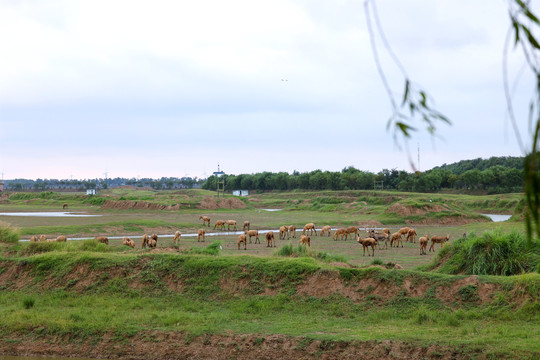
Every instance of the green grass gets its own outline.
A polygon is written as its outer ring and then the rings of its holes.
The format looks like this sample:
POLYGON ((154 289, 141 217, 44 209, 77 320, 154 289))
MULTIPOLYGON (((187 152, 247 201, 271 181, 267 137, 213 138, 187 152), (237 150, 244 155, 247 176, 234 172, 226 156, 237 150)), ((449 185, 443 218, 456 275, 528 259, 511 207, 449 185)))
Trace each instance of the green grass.
POLYGON ((11 225, 6 223, 0 222, 0 243, 17 243, 20 237, 20 230, 12 227, 11 225))
POLYGON ((203 248, 199 247, 192 247, 189 253, 192 254, 215 255, 213 256, 218 255, 222 247, 220 242, 219 241, 215 241, 206 247, 203 248))
POLYGON ((110 229, 114 228, 116 233, 145 233, 145 229, 160 228, 166 228, 171 230, 175 230, 179 228, 194 228, 199 224, 191 223, 173 223, 158 219, 133 219, 133 220, 109 222, 98 224, 92 224, 70 225, 60 226, 56 225, 52 226, 41 226, 27 227, 21 230, 21 235, 25 236, 37 234, 97 234, 110 233, 110 229))
POLYGON ((12 250, 16 252, 18 256, 23 257, 30 256, 36 254, 51 252, 85 252, 83 251, 105 253, 113 251, 120 251, 121 249, 110 247, 102 243, 100 243, 92 239, 85 240, 74 242, 38 242, 15 246, 12 250))
POLYGON ((68 335, 72 338, 100 338, 106 333, 116 334, 119 339, 134 338, 149 331, 182 332, 191 337, 215 334, 258 334, 262 337, 277 334, 329 341, 380 341, 385 339, 409 342, 424 346, 431 344, 445 345, 471 353, 478 351, 484 355, 499 358, 531 359, 540 353, 540 345, 537 340, 540 335, 538 307, 515 313, 510 320, 505 312, 498 312, 491 308, 463 308, 456 310, 446 307, 440 307, 428 300, 413 302, 400 301, 394 305, 380 307, 354 302, 340 296, 333 296, 326 298, 301 297, 293 295, 263 296, 252 296, 214 301, 180 295, 157 297, 98 294, 76 294, 64 291, 39 293, 39 301, 27 309, 21 309, 20 305, 28 295, 20 291, 0 292, 0 315, 3 320, 3 333, 23 333, 35 337, 68 335))
POLYGON ((345 256, 340 255, 330 254, 326 252, 311 250, 310 248, 303 245, 298 245, 295 247, 291 244, 287 244, 279 248, 275 253, 275 255, 283 257, 310 257, 327 262, 346 262, 345 256))
MULTIPOLYGON (((464 285, 457 289, 455 302, 445 304, 437 296, 465 277, 444 274, 374 268, 335 268, 312 257, 284 257, 231 256, 173 253, 127 253, 90 241, 69 244, 53 243, 44 253, 34 244, 17 245, 8 257, 0 258, 0 273, 14 266, 20 269, 14 278, 3 280, 0 293, 1 333, 5 335, 23 333, 31 337, 52 336, 99 339, 106 333, 115 334, 119 339, 132 338, 151 332, 182 332, 188 337, 216 334, 257 334, 261 337, 277 334, 329 341, 371 341, 394 340, 426 346, 435 343, 470 352, 480 351, 493 357, 531 358, 540 353, 540 345, 537 340, 540 334, 539 273, 510 277, 479 277, 479 281, 490 283, 499 288, 493 301, 481 303, 477 285, 464 285), (313 274, 325 289, 324 277, 330 276, 332 283, 341 280, 350 291, 361 295, 355 300, 333 291, 324 296, 302 294, 297 291, 313 274), (430 289, 420 296, 411 296, 406 287, 425 286, 430 289), (389 286, 387 295, 376 291, 389 286), (365 286, 367 280, 374 286, 365 286)), ((290 255, 302 249, 283 247, 280 252, 290 255)), ((215 242, 204 249, 217 250, 220 244, 215 242)))
POLYGON ((498 230, 484 232, 480 237, 470 233, 466 238, 461 238, 443 247, 431 264, 424 268, 428 270, 438 268, 437 272, 452 274, 489 275, 514 275, 534 271, 540 272, 540 243, 536 240, 530 247, 524 235, 515 231, 504 233, 498 230))
POLYGON ((30 296, 27 296, 22 299, 23 308, 24 307, 25 309, 29 309, 33 307, 34 307, 35 303, 35 299, 34 298, 30 296))
MULTIPOLYGON (((434 344, 449 345, 459 352, 478 354, 486 358, 535 358, 539 353, 540 275, 533 273, 508 277, 478 276, 478 283, 454 285, 467 277, 445 273, 466 273, 447 261, 435 272, 362 268, 334 267, 328 262, 347 262, 354 265, 380 264, 388 268, 395 262, 409 269, 428 262, 435 255, 420 256, 417 244, 406 244, 402 249, 376 250, 376 259, 363 257, 357 243, 349 241, 335 241, 327 237, 313 237, 311 250, 296 246, 296 240, 280 240, 282 256, 271 256, 273 249, 252 245, 245 251, 237 251, 235 235, 224 235, 208 246, 196 243, 194 238, 182 238, 179 246, 170 245, 169 239, 159 240, 157 251, 127 248, 114 241, 108 246, 90 240, 56 243, 1 245, 0 266, 0 315, 2 319, 1 335, 27 334, 29 342, 33 337, 64 335, 74 338, 100 339, 106 332, 123 339, 155 332, 179 331, 190 337, 212 334, 256 334, 260 340, 274 333, 306 338, 306 346, 314 339, 333 341, 402 341, 424 347, 434 344), (316 296, 299 292, 300 287, 310 288, 322 281, 329 275, 334 285, 342 282, 350 294, 361 294, 358 298, 340 295, 316 296), (495 288, 492 299, 484 303, 480 291, 484 282, 495 288), (452 302, 443 302, 439 297, 450 290, 454 291, 452 302), (412 296, 416 288, 428 287, 423 296, 412 296), (7 278, 4 273, 15 268, 14 274, 7 278)), ((299 227, 308 222, 336 227, 363 224, 374 219, 392 228, 403 226, 406 220, 438 222, 457 215, 475 218, 479 212, 510 213, 522 194, 475 196, 452 194, 421 194, 381 191, 271 192, 251 195, 243 200, 249 208, 206 210, 193 208, 206 196, 214 196, 213 192, 203 190, 159 191, 132 189, 110 189, 93 198, 78 194, 40 193, 22 194, 0 205, 2 211, 23 211, 56 210, 66 201, 71 210, 96 212, 103 217, 49 219, 24 217, 11 219, 24 236, 43 233, 88 236, 175 232, 178 228, 184 233, 203 227, 197 216, 203 214, 218 219, 250 220, 252 228, 265 229, 293 224, 299 227), (164 205, 180 204, 182 209, 173 211, 99 209, 105 199, 155 202, 164 205), (435 204, 448 207, 448 211, 408 217, 386 211, 396 202, 417 208, 435 204), (265 212, 261 208, 283 208, 278 212, 265 212)), ((523 258, 506 262, 492 255, 480 257, 506 234, 523 233, 523 223, 514 221, 496 224, 500 235, 494 234, 489 241, 480 239, 474 249, 459 238, 467 231, 467 240, 496 226, 488 222, 446 226, 417 226, 418 235, 451 233, 451 242, 463 247, 462 261, 472 259, 482 269, 500 263, 500 274, 526 264, 527 271, 534 268, 536 249, 523 258)), ((450 249, 446 245, 440 253, 446 261, 450 249)))

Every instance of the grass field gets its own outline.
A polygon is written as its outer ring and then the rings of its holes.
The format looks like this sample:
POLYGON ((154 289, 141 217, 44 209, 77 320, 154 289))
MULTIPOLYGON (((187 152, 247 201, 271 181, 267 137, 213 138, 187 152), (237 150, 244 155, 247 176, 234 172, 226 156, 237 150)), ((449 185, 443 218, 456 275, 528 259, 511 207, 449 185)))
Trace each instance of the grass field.
POLYGON ((375 257, 362 256, 362 247, 353 240, 335 241, 330 237, 312 236, 312 247, 299 258, 279 257, 277 251, 287 245, 297 245, 297 239, 276 240, 276 248, 267 248, 263 233, 258 244, 248 244, 248 250, 237 250, 237 236, 223 231, 201 243, 189 234, 202 227, 201 214, 217 219, 250 220, 252 229, 267 230, 293 224, 299 227, 310 221, 320 226, 386 226, 394 230, 405 225, 414 226, 419 236, 451 234, 451 243, 464 235, 498 229, 501 233, 524 232, 522 221, 494 223, 476 215, 481 212, 514 214, 514 208, 519 206, 520 195, 476 196, 355 191, 306 193, 300 192, 254 194, 242 200, 242 208, 197 209, 210 193, 203 191, 162 191, 119 189, 100 194, 105 200, 140 201, 169 206, 186 205, 172 210, 100 208, 101 199, 89 201, 84 195, 58 194, 23 194, 0 203, 0 212, 35 211, 57 211, 67 201, 70 211, 82 211, 103 216, 84 218, 0 217, 18 227, 23 239, 35 234, 88 238, 100 235, 131 236, 138 246, 134 249, 121 245, 121 239, 111 239, 108 246, 89 240, 73 240, 66 243, 0 244, 0 317, 0 354, 29 353, 123 358, 181 358, 181 352, 208 358, 337 358, 349 351, 352 357, 426 359, 488 359, 497 358, 534 359, 540 357, 540 276, 536 274, 503 277, 448 275, 417 270, 433 261, 435 253, 420 256, 418 244, 405 243, 403 248, 376 249, 375 257), (142 233, 159 233, 158 249, 140 249, 142 233), (171 241, 175 229, 184 234, 178 246, 171 241), (389 269, 399 263, 405 270, 389 269), (365 268, 374 262, 383 266, 365 268))
MULTIPOLYGON (((388 213, 388 209, 395 203, 402 204, 410 209, 442 204, 448 207, 448 213, 471 217, 472 212, 505 213, 511 214, 519 200, 519 194, 479 196, 401 193, 397 192, 350 191, 334 192, 318 192, 299 192, 254 194, 242 200, 247 206, 242 209, 202 209, 184 208, 177 210, 104 209, 88 203, 87 196, 49 193, 45 196, 38 194, 20 194, 16 199, 0 205, 0 212, 35 211, 59 211, 63 203, 69 203, 69 211, 101 215, 97 217, 64 217, 56 218, 34 217, 0 217, 0 219, 20 228, 22 238, 27 239, 34 234, 45 234, 51 237, 65 235, 71 238, 81 238, 102 235, 113 237, 130 236, 140 247, 142 233, 153 233, 169 236, 159 241, 159 246, 169 248, 173 245, 171 236, 177 229, 186 234, 194 234, 203 224, 198 218, 201 214, 210 216, 214 225, 216 219, 235 219, 240 227, 244 220, 249 220, 253 229, 277 231, 280 225, 296 225, 300 230, 305 223, 314 222, 319 229, 325 224, 335 228, 343 226, 389 226, 393 232, 417 217, 420 224, 414 226, 419 236, 451 234, 451 240, 461 237, 464 233, 477 232, 498 228, 507 231, 524 228, 521 222, 492 223, 485 219, 474 218, 465 224, 439 223, 433 216, 442 214, 427 212, 423 215, 403 215, 388 213), (327 211, 326 205, 339 206, 339 210, 327 211), (267 211, 262 209, 284 209, 280 211, 267 211), (390 223, 385 223, 383 219, 391 219, 390 223)), ((183 203, 196 204, 213 193, 203 190, 169 191, 156 191, 129 189, 112 189, 101 195, 104 199, 123 199, 164 203, 180 199, 183 203)), ((313 241, 312 249, 344 256, 353 265, 367 265, 372 259, 362 255, 361 246, 353 241, 334 241, 328 237, 315 237, 313 241)), ((434 255, 420 256, 417 244, 404 243, 404 248, 377 251, 375 257, 385 262, 393 262, 409 269, 429 262, 434 255)), ((225 255, 237 255, 237 235, 222 234, 207 238, 211 241, 220 241, 225 255)), ((261 256, 271 255, 274 249, 266 248, 261 235, 261 245, 250 245, 245 253, 261 256)), ((192 246, 200 246, 193 237, 183 236, 180 249, 188 249, 192 246)), ((287 241, 277 240, 278 247, 296 241, 292 239, 287 241)), ((111 240, 111 246, 119 246, 122 240, 111 240)), ((206 230, 212 232, 212 226, 206 230)))

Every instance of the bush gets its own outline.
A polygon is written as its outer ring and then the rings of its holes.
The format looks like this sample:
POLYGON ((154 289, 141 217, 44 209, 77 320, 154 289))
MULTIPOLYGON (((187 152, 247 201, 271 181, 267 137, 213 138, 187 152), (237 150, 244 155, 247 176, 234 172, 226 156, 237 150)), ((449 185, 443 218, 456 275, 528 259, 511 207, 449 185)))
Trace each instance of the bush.
POLYGON ((20 237, 20 234, 18 229, 17 228, 13 228, 10 224, 6 223, 0 222, 0 242, 3 243, 17 243, 20 237))

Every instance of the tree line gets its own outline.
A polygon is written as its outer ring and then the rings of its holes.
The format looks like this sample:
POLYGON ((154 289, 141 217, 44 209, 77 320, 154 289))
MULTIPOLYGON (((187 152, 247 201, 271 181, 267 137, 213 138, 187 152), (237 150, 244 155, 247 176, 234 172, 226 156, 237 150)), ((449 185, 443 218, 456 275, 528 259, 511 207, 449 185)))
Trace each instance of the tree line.
POLYGON ((195 188, 200 187, 204 179, 185 177, 180 178, 172 177, 163 177, 159 179, 143 178, 138 179, 134 178, 122 178, 118 177, 109 179, 105 178, 75 180, 77 179, 35 179, 37 180, 26 179, 4 180, 6 190, 15 191, 42 191, 51 190, 78 191, 90 189, 105 189, 128 185, 136 187, 149 187, 156 190, 169 189, 176 189, 195 188))
MULTIPOLYGON (((486 160, 482 159, 466 160, 453 164, 440 166, 424 172, 412 172, 384 169, 377 173, 357 169, 353 167, 348 167, 339 172, 334 172, 318 170, 301 173, 296 171, 291 174, 284 172, 275 173, 271 172, 265 172, 253 174, 227 175, 222 175, 219 180, 224 180, 225 190, 229 191, 242 189, 260 191, 281 190, 367 190, 377 188, 381 185, 385 189, 393 189, 402 191, 425 192, 434 192, 446 189, 481 191, 490 194, 496 193, 519 192, 523 191, 523 164, 524 158, 504 157, 493 157, 486 160)), ((211 176, 202 185, 202 189, 216 190, 218 180, 216 176, 211 176)))

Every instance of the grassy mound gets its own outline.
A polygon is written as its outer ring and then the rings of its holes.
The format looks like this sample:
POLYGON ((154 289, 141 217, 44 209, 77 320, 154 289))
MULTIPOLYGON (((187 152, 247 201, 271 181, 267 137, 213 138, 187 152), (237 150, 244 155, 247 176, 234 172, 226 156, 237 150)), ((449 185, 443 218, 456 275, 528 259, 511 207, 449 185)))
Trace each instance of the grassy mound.
POLYGON ((505 276, 521 274, 529 272, 540 272, 540 245, 538 241, 528 244, 524 235, 517 232, 505 234, 499 230, 485 232, 480 236, 473 234, 457 240, 443 248, 431 264, 425 267, 426 271, 437 269, 438 272, 449 274, 482 275, 501 275, 505 276))

